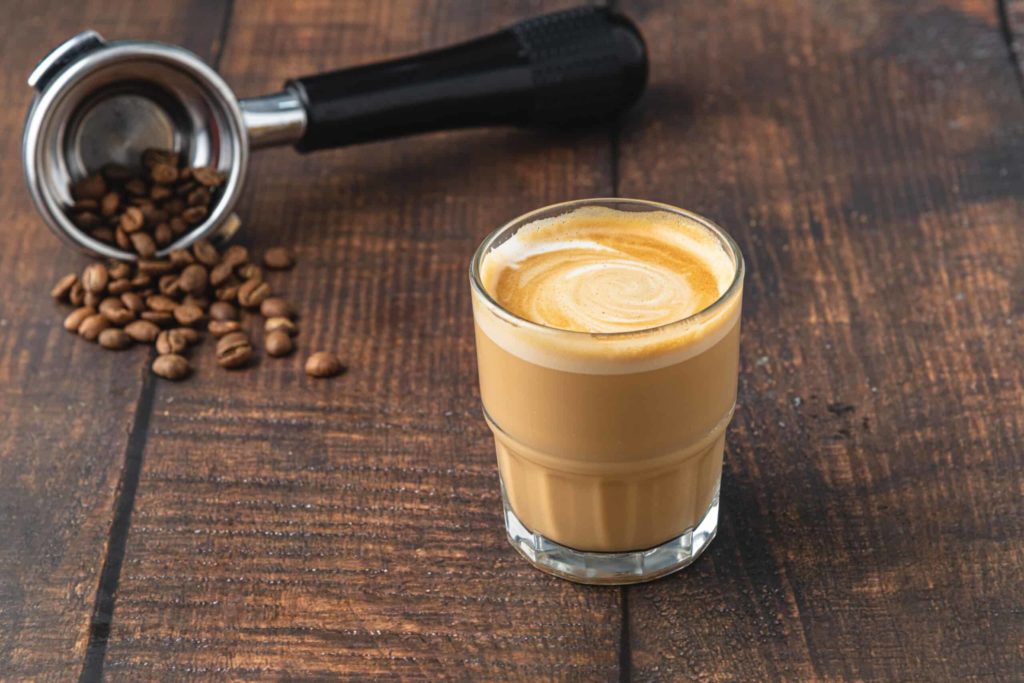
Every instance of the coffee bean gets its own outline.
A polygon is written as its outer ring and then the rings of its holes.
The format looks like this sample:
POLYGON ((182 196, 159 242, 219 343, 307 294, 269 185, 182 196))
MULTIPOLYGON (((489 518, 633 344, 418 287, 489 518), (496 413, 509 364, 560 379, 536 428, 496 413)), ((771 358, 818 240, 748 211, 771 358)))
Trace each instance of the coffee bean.
POLYGON ((187 359, 182 356, 175 354, 167 354, 165 355, 159 355, 153 362, 151 368, 154 374, 169 380, 176 381, 184 378, 190 373, 190 366, 187 359))
POLYGON ((134 249, 142 259, 150 259, 154 257, 157 249, 154 239, 148 233, 142 232, 136 232, 129 235, 134 249))
POLYGON ((158 148, 148 148, 142 152, 142 162, 145 167, 151 168, 159 164, 170 165, 176 169, 179 163, 179 157, 177 153, 169 150, 158 148))
POLYGON ((168 257, 174 267, 182 270, 183 268, 196 262, 190 251, 183 249, 177 249, 170 252, 169 257, 168 257))
POLYGON ((127 232, 119 226, 116 229, 114 234, 115 238, 115 242, 119 248, 126 251, 131 250, 133 247, 127 232))
POLYGON ((158 201, 167 199, 174 196, 174 191, 171 186, 160 184, 154 184, 150 189, 149 196, 151 200, 158 201))
POLYGON ((130 281, 134 289, 139 290, 148 287, 152 284, 152 277, 145 273, 137 273, 130 281))
POLYGON ((229 239, 235 235, 241 226, 241 220, 236 213, 231 213, 225 217, 218 230, 218 234, 222 236, 226 239, 229 239))
POLYGON ((172 311, 162 311, 146 310, 141 313, 139 317, 143 319, 154 323, 162 327, 167 327, 174 323, 175 321, 172 311))
POLYGON ((142 197, 148 194, 147 184, 142 179, 134 178, 124 183, 124 189, 131 195, 138 197, 142 197))
POLYGON ((98 311, 113 324, 120 327, 129 323, 135 319, 135 313, 126 307, 121 299, 117 297, 109 297, 100 302, 98 311))
POLYGON ((219 338, 232 332, 239 331, 241 328, 239 322, 232 320, 211 320, 208 326, 208 331, 215 337, 219 338))
POLYGON ((313 354, 308 358, 305 364, 305 371, 309 376, 317 378, 328 378, 339 374, 345 370, 345 368, 338 357, 334 353, 320 351, 313 354))
POLYGON ((51 296, 59 301, 67 301, 70 293, 74 285, 78 283, 78 278, 74 273, 70 273, 60 279, 51 290, 51 296))
POLYGON ((175 165, 164 163, 155 163, 150 169, 150 174, 151 178, 155 183, 164 184, 168 184, 173 183, 178 180, 179 175, 178 170, 175 165))
POLYGON ((241 343, 246 343, 251 345, 251 341, 247 331, 239 330, 233 333, 226 335, 222 342, 218 342, 217 347, 220 348, 226 348, 229 346, 241 343))
POLYGON ((132 339, 124 330, 116 328, 110 328, 102 331, 98 337, 98 342, 102 347, 113 350, 119 350, 127 348, 132 344, 132 339))
POLYGON ((148 320, 138 320, 128 324, 125 328, 125 332, 135 341, 141 343, 153 343, 157 338, 160 333, 160 329, 158 325, 148 320))
POLYGON ((101 227, 93 230, 89 233, 92 237, 100 241, 108 244, 113 242, 115 238, 115 234, 114 231, 106 227, 101 227))
POLYGON ((92 292, 86 291, 84 297, 83 304, 90 306, 97 307, 103 298, 103 294, 99 293, 92 292))
POLYGON ((223 261, 211 269, 209 279, 210 284, 215 287, 219 287, 226 283, 233 276, 233 264, 223 261))
POLYGON ((294 310, 290 303, 284 299, 279 297, 268 297, 260 305, 260 313, 266 318, 282 317, 291 318, 295 315, 294 310))
POLYGON ((177 329, 161 331, 156 340, 156 347, 157 353, 162 355, 171 354, 179 354, 188 348, 189 342, 177 329))
POLYGON ((81 323, 78 329, 78 334, 88 341, 95 341, 103 330, 111 326, 110 321, 105 317, 97 313, 86 317, 81 323))
POLYGON ((175 237, 180 237, 188 231, 188 224, 178 216, 172 216, 168 222, 167 220, 167 225, 171 226, 171 233, 173 233, 175 237))
POLYGON ((236 331, 227 334, 219 339, 216 346, 217 363, 223 367, 232 369, 241 367, 248 363, 252 355, 252 347, 248 337, 244 332, 236 331))
POLYGON ((84 305, 85 291, 80 281, 73 285, 68 295, 69 303, 74 306, 80 306, 84 305))
POLYGON ((221 321, 234 320, 238 320, 238 311, 232 304, 222 301, 218 301, 209 306, 209 314, 211 319, 221 321))
POLYGON ((192 246, 192 252, 198 262, 208 267, 214 267, 220 260, 220 255, 216 248, 206 239, 202 238, 195 241, 192 246))
POLYGON ((245 263, 237 268, 237 272, 240 277, 245 280, 249 280, 256 279, 263 280, 263 274, 261 269, 256 265, 252 263, 245 263))
POLYGON ((97 312, 95 308, 88 306, 82 306, 71 312, 64 320, 63 325, 65 329, 71 332, 77 332, 83 321, 87 318, 96 314, 97 312))
MULTIPOLYGON (((109 312, 122 309, 127 310, 127 308, 119 296, 108 296, 102 300, 97 308, 98 312, 105 315, 110 320, 109 312)), ((111 322, 115 322, 112 319, 111 322)))
POLYGON ((260 279, 253 278, 242 284, 238 291, 238 302, 243 306, 249 308, 255 308, 261 305, 269 296, 271 292, 269 285, 260 279))
POLYGON ((83 272, 81 282, 87 292, 102 293, 106 288, 109 278, 109 274, 107 268, 101 263, 93 263, 86 267, 83 272))
POLYGON ((205 317, 202 308, 193 304, 181 304, 174 309, 173 314, 178 323, 184 326, 191 326, 200 322, 205 317))
POLYGON ((180 327, 175 329, 178 335, 185 339, 190 346, 199 342, 201 338, 199 331, 190 327, 180 327))
POLYGON ((92 174, 74 183, 71 188, 71 194, 77 200, 85 199, 100 200, 107 191, 107 185, 102 175, 98 174, 92 174))
POLYGON ((186 182, 179 183, 175 190, 176 195, 180 198, 185 198, 200 186, 197 182, 190 180, 186 182))
POLYGON ((170 273, 159 277, 158 282, 158 291, 165 296, 176 296, 180 291, 179 278, 180 277, 172 273, 170 273))
POLYGON ((202 295, 206 291, 209 280, 208 271, 203 265, 197 264, 191 264, 184 268, 179 279, 179 285, 183 291, 195 295, 202 295))
POLYGON ((121 300, 124 305, 136 315, 145 310, 145 303, 143 298, 134 292, 126 292, 121 295, 121 300))
POLYGON ((201 223, 206 218, 208 211, 205 206, 191 206, 183 211, 180 216, 188 223, 194 225, 201 223))
POLYGON ((147 204, 139 207, 143 214, 145 221, 145 225, 154 226, 165 221, 169 220, 169 216, 166 211, 157 208, 151 204, 147 204))
POLYGON ((191 169, 191 175, 195 180, 204 185, 210 187, 222 185, 226 178, 224 174, 213 168, 209 167, 196 167, 191 169))
POLYGON ((129 291, 132 289, 131 281, 125 278, 114 280, 108 284, 107 291, 113 295, 119 295, 129 291))
POLYGON ((247 248, 241 245, 236 244, 228 247, 225 251, 222 257, 222 262, 228 264, 233 268, 241 266, 249 261, 249 253, 247 248))
POLYGON ((148 308, 154 311, 162 311, 171 312, 179 305, 172 299, 165 295, 154 295, 146 298, 146 304, 148 308))
POLYGON ((74 217, 74 222, 76 226, 84 230, 89 231, 101 225, 101 218, 94 213, 86 211, 78 213, 74 217))
POLYGON ((108 274, 111 279, 119 279, 130 278, 132 273, 132 268, 126 263, 118 261, 113 261, 108 268, 108 274))
POLYGON ((264 339, 265 350, 270 356, 277 357, 285 356, 292 352, 294 346, 291 337, 287 332, 280 330, 276 330, 266 335, 264 339))
POLYGON ((193 295, 185 295, 182 301, 183 304, 197 306, 205 311, 210 305, 210 301, 208 297, 202 296, 198 297, 193 295))
POLYGON ((181 219, 181 212, 188 208, 188 204, 185 204, 185 200, 180 197, 172 197, 163 203, 163 209, 168 213, 166 214, 181 221, 181 227, 185 230, 185 221, 181 219))
POLYGON ((174 266, 168 260, 141 259, 137 260, 137 268, 143 273, 150 275, 159 275, 168 273, 172 271, 174 266))
POLYGON ((284 317, 272 317, 267 319, 264 325, 264 330, 265 334, 269 334, 275 331, 282 331, 292 336, 298 335, 298 328, 294 322, 288 318, 284 317))
POLYGON ((231 284, 217 289, 215 293, 216 298, 220 301, 226 301, 228 302, 236 300, 240 285, 236 284, 231 284))
POLYGON ((99 205, 100 213, 104 216, 113 216, 119 209, 121 202, 120 194, 112 191, 104 195, 99 205))
POLYGON ((191 207, 205 207, 210 204, 211 198, 209 190, 204 187, 199 187, 189 193, 186 199, 187 204, 191 207))
POLYGON ((145 223, 145 216, 142 210, 136 206, 128 206, 121 215, 119 221, 119 227, 129 234, 135 233, 142 229, 145 223))
POLYGON ((273 247, 265 251, 263 258, 263 262, 266 267, 272 270, 284 270, 292 268, 295 264, 295 260, 291 251, 285 247, 280 246, 278 247, 273 247))
POLYGON ((157 246, 163 248, 169 245, 173 241, 174 236, 167 222, 160 222, 154 229, 153 236, 157 246))

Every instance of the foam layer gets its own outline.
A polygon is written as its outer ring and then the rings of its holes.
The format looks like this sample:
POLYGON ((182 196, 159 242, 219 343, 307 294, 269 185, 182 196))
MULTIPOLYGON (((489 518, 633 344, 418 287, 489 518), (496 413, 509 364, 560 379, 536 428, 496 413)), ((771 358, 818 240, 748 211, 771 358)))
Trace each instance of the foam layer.
POLYGON ((717 236, 699 221, 665 211, 628 212, 593 205, 521 226, 514 236, 486 254, 480 266, 481 285, 505 312, 551 329, 526 327, 481 298, 474 296, 475 317, 481 332, 511 353, 541 365, 573 372, 620 373, 654 369, 695 355, 709 348, 738 323, 740 291, 705 316, 672 325, 706 309, 723 295, 734 279, 736 266, 717 236))
POLYGON ((714 303, 731 282, 734 264, 713 235, 700 225, 681 216, 663 211, 628 212, 602 207, 584 207, 563 215, 538 221, 525 226, 484 258, 480 274, 485 289, 506 310, 526 320, 559 329, 595 333, 613 333, 651 328, 686 318, 714 303))

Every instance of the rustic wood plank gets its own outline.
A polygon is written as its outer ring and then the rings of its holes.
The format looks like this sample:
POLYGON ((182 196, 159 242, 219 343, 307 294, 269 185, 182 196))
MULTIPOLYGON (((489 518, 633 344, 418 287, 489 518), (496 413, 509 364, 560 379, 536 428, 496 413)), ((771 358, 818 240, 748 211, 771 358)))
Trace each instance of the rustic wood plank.
MULTIPOLYGON (((256 155, 241 213, 247 222, 242 241, 255 250, 278 243, 295 244, 301 265, 290 274, 274 274, 273 283, 301 307, 300 353, 283 360, 263 359, 255 370, 227 375, 213 364, 209 349, 196 354, 197 376, 183 385, 159 385, 104 673, 114 681, 187 674, 255 678, 346 676, 360 681, 374 676, 610 680, 618 678, 619 592, 587 589, 544 576, 521 561, 504 540, 493 451, 478 405, 466 267, 472 251, 486 233, 518 213, 564 197, 606 194, 611 190, 608 136, 604 130, 567 137, 524 132, 490 130, 434 135, 301 158, 289 149, 256 155), (307 379, 300 368, 307 352, 335 348, 352 368, 344 378, 326 382, 307 379)), ((287 77, 439 46, 489 31, 543 9, 535 3, 409 2, 236 2, 222 67, 227 79, 245 95, 276 89, 287 77)))
POLYGON ((47 294, 56 278, 69 271, 80 271, 87 259, 61 247, 33 210, 22 180, 20 128, 32 94, 24 81, 35 64, 51 47, 88 26, 111 38, 129 36, 182 42, 208 56, 217 38, 217 3, 165 3, 159 6, 140 1, 123 2, 114 10, 109 3, 7 2, 0 28, 0 54, 5 55, 0 87, 10 102, 0 113, 0 205, 5 227, 0 232, 0 270, 7 278, 0 292, 0 443, 0 597, 0 676, 6 679, 65 680, 77 676, 89 642, 90 624, 119 482, 143 381, 143 349, 121 355, 105 353, 65 332, 59 324, 67 310, 54 305, 47 294), (200 16, 212 21, 212 28, 193 25, 200 16))
POLYGON ((638 680, 1015 680, 1024 669, 1024 512, 1021 502, 1024 298, 1022 169, 1024 165, 1024 105, 1000 35, 995 2, 793 2, 673 3, 627 0, 621 6, 639 18, 653 55, 653 84, 639 121, 620 136, 620 192, 682 204, 718 220, 737 237, 748 260, 739 407, 729 436, 719 537, 697 565, 667 580, 628 589, 633 673, 638 680))

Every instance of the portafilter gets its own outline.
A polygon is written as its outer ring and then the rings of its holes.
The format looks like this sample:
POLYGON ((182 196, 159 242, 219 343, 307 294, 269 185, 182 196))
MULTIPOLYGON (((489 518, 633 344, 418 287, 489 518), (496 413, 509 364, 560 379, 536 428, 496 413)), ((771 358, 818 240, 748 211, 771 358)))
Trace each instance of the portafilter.
POLYGON ((26 121, 23 139, 23 164, 32 198, 53 232, 79 248, 106 257, 130 261, 135 255, 95 239, 70 220, 71 184, 110 163, 138 169, 143 151, 150 147, 175 151, 186 166, 212 166, 227 176, 206 219, 158 253, 158 257, 214 233, 233 211, 245 179, 250 149, 291 144, 301 153, 428 131, 474 126, 511 125, 569 127, 609 119, 633 103, 644 89, 647 75, 646 50, 640 33, 626 17, 603 8, 585 7, 532 18, 497 33, 443 49, 389 61, 289 80, 279 93, 239 101, 221 76, 193 53, 178 46, 135 40, 106 41, 94 31, 85 31, 64 42, 40 62, 27 81, 36 91, 26 121))

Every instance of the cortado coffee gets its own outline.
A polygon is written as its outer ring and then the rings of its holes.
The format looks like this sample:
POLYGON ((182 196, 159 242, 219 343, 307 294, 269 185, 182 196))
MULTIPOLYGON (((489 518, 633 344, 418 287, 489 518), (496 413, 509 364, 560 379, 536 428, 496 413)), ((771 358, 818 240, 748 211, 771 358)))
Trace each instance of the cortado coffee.
POLYGON ((494 434, 510 541, 537 567, 566 578, 591 583, 625 583, 648 580, 690 564, 715 535, 725 433, 735 406, 743 264, 738 248, 722 230, 705 219, 673 207, 635 200, 608 199, 573 202, 535 211, 501 228, 481 245, 471 267, 478 364, 485 417, 494 434))

